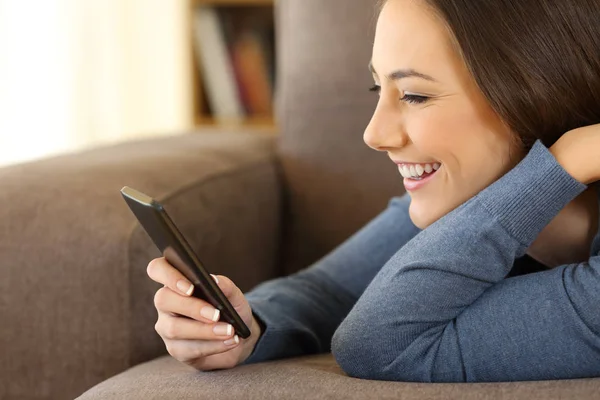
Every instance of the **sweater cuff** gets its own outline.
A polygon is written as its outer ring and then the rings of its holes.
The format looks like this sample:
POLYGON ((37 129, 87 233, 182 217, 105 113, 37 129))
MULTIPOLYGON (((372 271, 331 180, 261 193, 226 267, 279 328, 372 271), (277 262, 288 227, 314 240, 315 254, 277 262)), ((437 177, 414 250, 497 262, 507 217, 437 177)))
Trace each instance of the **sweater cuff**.
POLYGON ((244 365, 274 359, 276 354, 282 353, 281 349, 286 347, 285 341, 287 337, 285 329, 278 329, 275 324, 269 321, 268 313, 262 311, 270 306, 267 302, 259 300, 252 300, 248 299, 252 312, 262 326, 263 329, 260 337, 256 343, 252 352, 248 358, 239 365, 244 365))
POLYGON ((558 162, 552 153, 538 139, 524 159, 499 179, 475 196, 481 203, 502 225, 508 232, 527 249, 546 225, 570 202, 588 188, 586 185, 573 178, 558 162))

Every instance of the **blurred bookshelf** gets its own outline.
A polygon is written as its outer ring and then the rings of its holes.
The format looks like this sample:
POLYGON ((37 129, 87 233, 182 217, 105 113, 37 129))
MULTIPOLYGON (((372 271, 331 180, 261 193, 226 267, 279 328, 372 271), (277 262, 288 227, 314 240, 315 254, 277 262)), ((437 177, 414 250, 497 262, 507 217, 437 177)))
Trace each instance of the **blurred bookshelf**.
POLYGON ((275 123, 273 102, 276 82, 275 55, 274 0, 189 0, 191 34, 193 101, 194 122, 197 128, 219 128, 242 127, 255 128, 276 134, 277 128, 275 123))

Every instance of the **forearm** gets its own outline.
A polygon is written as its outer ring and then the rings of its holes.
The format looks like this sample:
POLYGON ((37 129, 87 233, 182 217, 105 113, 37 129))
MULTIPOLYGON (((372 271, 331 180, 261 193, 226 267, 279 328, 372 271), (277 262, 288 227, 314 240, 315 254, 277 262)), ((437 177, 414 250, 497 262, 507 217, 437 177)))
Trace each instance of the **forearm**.
POLYGON ((330 350, 330 341, 334 331, 357 300, 331 282, 318 270, 311 268, 290 276, 265 282, 246 295, 254 314, 265 324, 251 354, 243 363, 246 364, 274 359, 326 352, 330 350))
POLYGON ((369 283, 389 258, 401 247, 420 231, 410 220, 408 213, 409 196, 404 196, 391 199, 387 208, 333 251, 309 267, 295 274, 262 283, 246 294, 253 312, 266 324, 253 352, 244 362, 249 363, 293 356, 330 351, 332 337, 335 330, 348 313, 369 283))

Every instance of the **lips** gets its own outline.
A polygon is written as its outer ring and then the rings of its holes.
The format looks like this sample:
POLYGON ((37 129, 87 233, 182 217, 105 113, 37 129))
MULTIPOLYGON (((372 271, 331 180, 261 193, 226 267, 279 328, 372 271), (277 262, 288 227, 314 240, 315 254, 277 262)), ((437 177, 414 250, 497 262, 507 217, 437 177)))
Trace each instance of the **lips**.
POLYGON ((420 188, 430 182, 434 179, 439 169, 428 174, 424 174, 419 178, 404 178, 403 182, 405 187, 407 191, 413 191, 420 188))

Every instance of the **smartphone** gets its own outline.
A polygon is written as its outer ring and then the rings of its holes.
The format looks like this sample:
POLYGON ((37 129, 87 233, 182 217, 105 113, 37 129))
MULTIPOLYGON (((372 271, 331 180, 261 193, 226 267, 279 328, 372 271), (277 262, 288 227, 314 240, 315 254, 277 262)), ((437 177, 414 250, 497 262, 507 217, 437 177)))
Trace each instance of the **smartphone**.
POLYGON ((121 190, 121 194, 135 216, 168 262, 183 274, 188 280, 194 284, 193 296, 208 302, 220 311, 220 320, 230 323, 239 337, 248 338, 251 334, 250 330, 233 307, 175 225, 161 204, 147 195, 125 185, 121 190))

